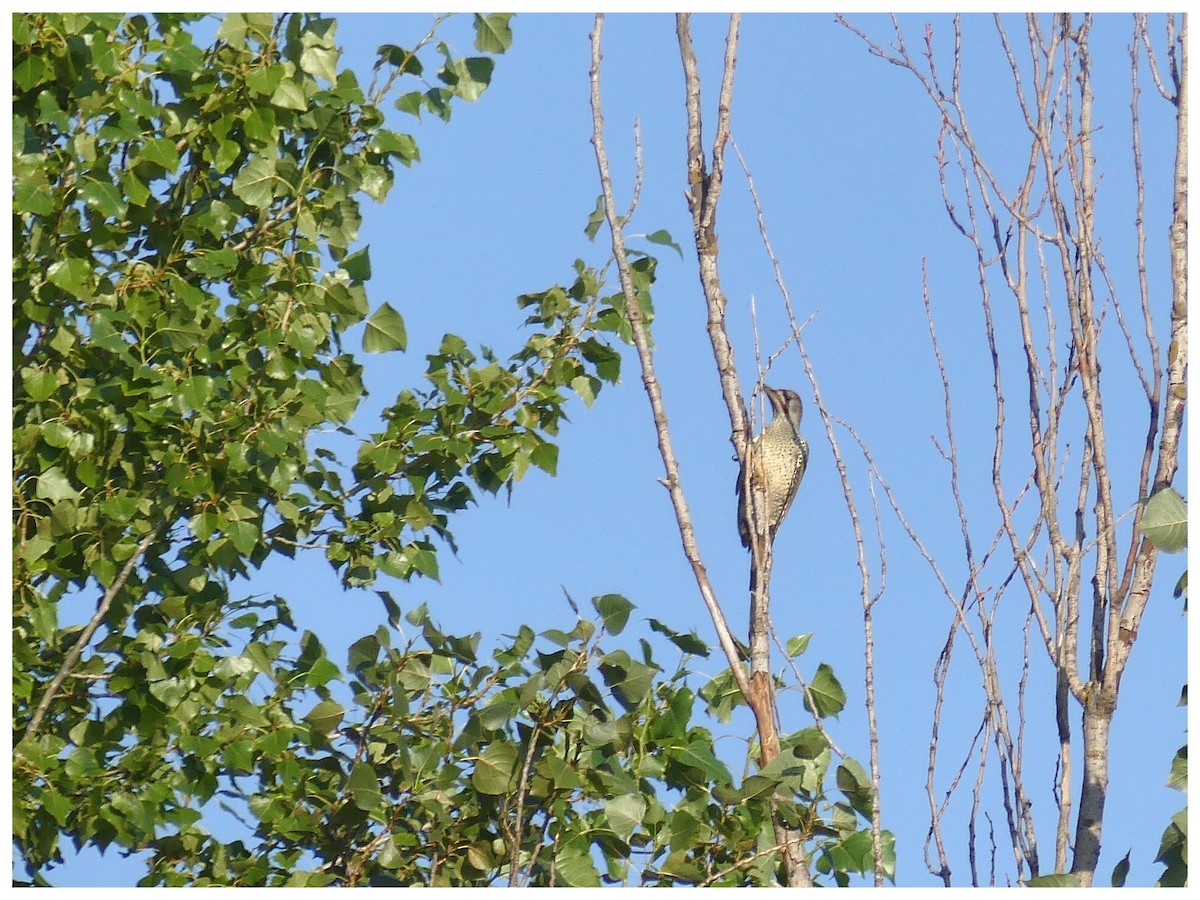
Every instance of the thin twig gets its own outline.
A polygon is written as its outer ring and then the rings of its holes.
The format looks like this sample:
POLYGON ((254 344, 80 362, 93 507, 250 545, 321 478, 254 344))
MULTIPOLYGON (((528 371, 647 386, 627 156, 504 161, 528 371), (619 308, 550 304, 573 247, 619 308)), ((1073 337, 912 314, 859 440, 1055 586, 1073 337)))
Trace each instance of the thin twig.
MULTIPOLYGON (((861 582, 864 631, 864 676, 872 784, 871 803, 871 823, 874 863, 874 878, 876 886, 883 886, 884 868, 880 798, 881 779, 874 686, 874 642, 872 608, 882 594, 887 562, 877 502, 875 508, 878 543, 880 555, 880 585, 878 591, 872 595, 861 524, 838 443, 830 425, 830 416, 822 401, 815 374, 802 339, 802 330, 811 318, 802 325, 797 322, 789 291, 783 277, 781 265, 770 240, 761 203, 749 168, 735 143, 734 148, 746 178, 748 189, 755 207, 760 237, 773 268, 776 283, 784 303, 792 333, 791 337, 798 349, 814 392, 815 403, 826 426, 826 433, 842 478, 843 491, 856 541, 861 582)), ((871 490, 873 501, 875 497, 873 486, 871 490)))

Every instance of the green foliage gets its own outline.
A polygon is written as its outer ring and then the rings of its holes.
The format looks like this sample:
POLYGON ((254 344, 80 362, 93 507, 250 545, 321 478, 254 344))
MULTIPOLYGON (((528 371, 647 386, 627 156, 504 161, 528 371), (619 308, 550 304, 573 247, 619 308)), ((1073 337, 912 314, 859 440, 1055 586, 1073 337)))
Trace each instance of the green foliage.
MULTIPOLYGON (((359 464, 348 474, 313 437, 350 421, 364 393, 359 362, 343 347, 347 330, 362 323, 368 353, 406 349, 402 313, 368 301, 369 254, 359 241, 360 202, 385 198, 399 168, 420 159, 413 137, 386 130, 380 107, 392 90, 419 76, 426 54, 441 58, 440 85, 427 92, 440 117, 448 118, 454 101, 478 99, 491 77, 491 57, 454 58, 430 33, 401 62, 384 52, 369 91, 340 63, 335 22, 315 15, 230 14, 221 20, 211 47, 194 42, 195 15, 28 14, 14 17, 14 663, 15 776, 20 787, 13 822, 23 859, 34 874, 59 858, 59 840, 135 849, 194 822, 223 779, 250 770, 266 745, 272 754, 335 727, 342 708, 325 696, 306 722, 280 713, 292 689, 327 691, 338 670, 302 639, 298 686, 279 681, 290 616, 282 599, 236 601, 230 586, 273 555, 317 545, 348 585, 437 574, 438 537, 452 542, 447 514, 522 477, 531 465, 554 471, 557 429, 570 393, 590 401, 619 374, 619 354, 598 336, 600 278, 580 262, 572 289, 551 289, 558 301, 529 315, 529 340, 505 361, 448 334, 430 360, 427 388, 405 390, 385 412, 383 430, 360 441, 359 464), (58 619, 64 598, 101 597, 88 632, 58 619)), ((512 42, 507 15, 475 17, 477 48, 500 53, 512 42)), ((255 881, 254 868, 217 879, 255 881)))
MULTIPOLYGON (((532 467, 556 471, 556 437, 572 393, 588 404, 620 374, 620 354, 606 336, 630 337, 622 294, 606 292, 600 272, 577 260, 568 284, 520 296, 526 340, 505 358, 450 333, 430 352, 423 384, 403 387, 369 435, 348 428, 363 395, 362 366, 346 344, 357 326, 366 354, 408 350, 402 311, 369 299, 370 253, 359 245, 360 203, 384 200, 400 170, 421 159, 414 137, 384 128, 383 103, 449 120, 455 102, 479 99, 512 38, 507 14, 474 17, 476 57, 455 58, 433 29, 409 49, 383 44, 369 88, 340 63, 335 22, 314 14, 228 14, 208 47, 196 44, 198 15, 37 14, 14 16, 14 476, 13 831, 18 855, 36 884, 63 858, 63 844, 147 854, 145 885, 493 884, 775 884, 779 877, 770 810, 802 830, 835 883, 871 867, 861 828, 871 789, 860 766, 843 760, 827 795, 830 750, 815 728, 787 737, 781 759, 737 784, 697 715, 725 721, 740 701, 728 670, 694 691, 685 662, 710 653, 699 637, 650 622, 683 656, 669 677, 643 640, 638 654, 601 645, 626 629, 633 605, 614 593, 593 600, 597 618, 538 635, 523 626, 485 657, 479 635, 444 634, 421 607, 404 615, 388 590, 376 589, 392 624, 353 642, 344 665, 333 662, 315 633, 297 632, 284 597, 238 597, 234 586, 273 556, 317 550, 350 588, 438 574, 439 550, 454 543, 450 518, 478 495, 512 487, 532 467), (357 439, 357 461, 344 467, 318 434, 357 439), (243 833, 219 837, 205 818, 216 807, 233 813, 243 833), (96 605, 86 629, 62 613, 65 601, 96 605)), ((846 694, 824 665, 811 683, 818 715, 837 715, 846 694)), ((633 265, 638 301, 648 321, 656 260, 643 254, 633 265)), ((663 231, 649 241, 676 247, 663 231)))
MULTIPOLYGON (((413 635, 403 647, 391 647, 391 631, 383 628, 352 646, 343 669, 330 661, 315 634, 304 633, 297 650, 264 658, 251 637, 256 616, 234 629, 245 649, 217 663, 208 679, 174 682, 170 755, 145 749, 138 761, 153 766, 154 782, 110 795, 111 842, 150 852, 144 885, 241 885, 330 884, 425 885, 772 884, 780 877, 778 857, 757 855, 773 843, 771 806, 798 824, 824 812, 831 823, 810 833, 822 870, 844 884, 847 872, 871 870, 870 839, 858 801, 865 775, 837 773, 841 801, 824 795, 830 750, 813 728, 786 739, 787 753, 738 785, 716 752, 713 734, 696 722, 698 696, 689 685, 688 656, 667 676, 648 649, 640 660, 602 645, 604 610, 629 601, 611 594, 592 601, 601 617, 537 635, 524 626, 485 656, 479 652, 480 636, 446 634, 419 607, 404 618, 413 635), (200 808, 218 796, 252 831, 238 840, 218 840, 200 825, 200 808), (226 691, 222 677, 235 672, 244 691, 263 676, 274 682, 265 705, 226 691), (327 696, 330 684, 345 679, 354 697, 351 710, 327 696), (638 691, 628 690, 630 677, 643 679, 638 691)), ((125 760, 106 759, 89 749, 121 725, 88 722, 65 766, 80 782, 132 780, 125 760)), ((49 786, 35 799, 68 828, 79 827, 77 805, 49 786)), ((63 744, 42 739, 22 757, 46 765, 63 744)), ((890 835, 885 835, 889 867, 894 866, 890 835)))
POLYGON ((1187 809, 1185 808, 1175 814, 1162 836, 1156 861, 1166 866, 1155 885, 1162 887, 1185 887, 1187 883, 1187 809))
MULTIPOLYGON (((1187 885, 1187 809, 1185 805, 1173 818, 1163 833, 1156 861, 1163 864, 1165 868, 1158 880, 1157 885, 1167 887, 1181 887, 1187 885)), ((1188 748, 1185 744, 1177 752, 1173 760, 1170 773, 1166 782, 1168 786, 1185 793, 1187 789, 1187 764, 1188 748)))

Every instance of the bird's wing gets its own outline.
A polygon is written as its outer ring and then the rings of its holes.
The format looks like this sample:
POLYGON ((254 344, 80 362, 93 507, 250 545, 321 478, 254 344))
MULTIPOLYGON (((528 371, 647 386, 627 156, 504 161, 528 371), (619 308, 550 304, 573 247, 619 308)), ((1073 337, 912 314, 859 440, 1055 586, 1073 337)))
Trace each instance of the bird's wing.
POLYGON ((801 436, 798 441, 801 449, 801 457, 797 466, 796 473, 782 507, 779 518, 780 525, 790 509, 806 470, 809 457, 809 448, 806 440, 801 436))
MULTIPOLYGON (((738 500, 738 520, 739 534, 745 547, 750 547, 750 535, 752 530, 750 525, 748 503, 744 490, 746 476, 745 465, 739 468, 738 478, 735 488, 738 500)), ((761 455, 758 450, 761 435, 751 441, 747 449, 748 462, 750 466, 749 480, 752 491, 765 483, 766 477, 763 471, 761 455)), ((764 509, 761 514, 767 515, 764 509)))

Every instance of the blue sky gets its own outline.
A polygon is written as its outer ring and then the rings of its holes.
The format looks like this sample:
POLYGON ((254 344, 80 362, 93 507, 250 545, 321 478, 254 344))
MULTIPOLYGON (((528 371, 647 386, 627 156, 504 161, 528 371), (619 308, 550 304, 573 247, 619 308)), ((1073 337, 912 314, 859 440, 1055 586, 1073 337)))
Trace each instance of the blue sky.
MULTIPOLYGON (((805 334, 825 404, 859 431, 913 523, 957 589, 964 578, 961 542, 945 466, 929 438, 944 431, 942 395, 921 301, 922 259, 954 396, 966 501, 976 517, 975 542, 989 543, 997 518, 991 488, 993 403, 973 252, 944 214, 935 165, 937 113, 912 76, 870 56, 861 41, 826 14, 745 16, 733 106, 733 136, 749 164, 799 318, 814 317, 805 334)), ((589 14, 524 14, 513 19, 514 47, 498 60, 492 86, 474 106, 458 106, 449 125, 389 111, 392 127, 416 135, 423 162, 401 172, 384 207, 367 207, 361 237, 371 247, 373 304, 388 301, 406 317, 409 351, 366 360, 369 397, 351 426, 366 434, 378 409, 420 378, 426 359, 447 330, 506 355, 523 341, 515 296, 570 280, 572 261, 604 262, 606 234, 590 244, 582 231, 598 192, 587 98, 589 14)), ((487 497, 452 522, 460 556, 441 555, 441 583, 384 584, 406 610, 425 602, 445 630, 491 635, 571 623, 564 590, 584 604, 593 595, 618 591, 647 616, 716 640, 681 551, 635 356, 626 351, 621 386, 604 389, 592 410, 575 403, 561 437, 558 478, 533 470, 510 499, 487 497)), ((744 633, 748 556, 736 537, 733 456, 707 334, 686 209, 683 86, 672 15, 610 15, 605 30, 603 84, 608 147, 622 207, 632 188, 632 122, 640 120, 646 179, 631 233, 669 230, 686 258, 660 246, 655 329, 658 371, 705 564, 734 627, 744 633)), ((780 637, 813 632, 802 670, 831 663, 851 698, 830 730, 841 747, 866 764, 862 615, 854 544, 834 463, 795 349, 780 358, 768 382, 802 393, 812 454, 805 481, 774 549, 773 616, 780 637)), ((925 784, 934 667, 952 612, 926 567, 885 509, 888 579, 875 624, 885 826, 898 835, 898 885, 935 885, 921 858, 929 815, 925 784)), ((1170 590, 1186 561, 1167 556, 1128 669, 1113 732, 1110 791, 1098 884, 1132 847, 1131 884, 1153 884, 1158 836, 1185 798, 1163 786, 1172 756, 1186 738, 1186 711, 1175 705, 1186 674, 1186 629, 1170 590)), ((1135 304, 1128 148, 1128 15, 1100 17, 1093 28, 1103 244, 1126 302, 1135 304)), ((743 178, 731 150, 718 226, 724 284, 743 387, 754 379, 749 304, 754 297, 764 352, 773 352, 789 332, 743 178)), ((343 647, 384 620, 373 593, 344 594, 322 558, 268 564, 252 588, 280 592, 292 602, 298 627, 314 629, 331 648, 343 647)), ((964 84, 981 141, 1010 183, 1026 153, 990 16, 969 19, 964 84)), ((1171 111, 1146 79, 1142 110, 1148 182, 1152 295, 1165 323, 1167 191, 1173 156, 1171 111)), ((1053 855, 1053 705, 1043 651, 1036 640, 1026 709, 1028 774, 1046 870, 1053 855)), ((1128 468, 1145 428, 1115 322, 1105 332, 1112 452, 1128 468)), ((428 27, 430 15, 340 16, 337 39, 365 84, 378 43, 412 44, 428 27)), ((952 674, 938 782, 941 791, 979 723, 983 707, 974 664, 961 654, 952 674)), ((726 17, 704 14, 693 18, 710 141, 726 17)), ((1003 600, 1001 673, 1017 678, 1027 599, 1016 584, 1003 600)), ((96 884, 97 871, 121 884, 123 865, 110 857, 97 869, 86 857, 62 869, 56 883, 96 884)), ((966 884, 965 817, 951 813, 946 830, 956 883, 966 884)), ((941 51, 949 47, 949 18, 907 15, 900 20, 915 51, 928 18, 941 51)), ((865 467, 842 432, 860 512, 871 515, 865 467)), ((471 51, 470 17, 447 22, 441 35, 462 55, 471 51)), ((886 16, 861 14, 849 18, 883 44, 892 39, 886 16)), ((1012 859, 993 790, 1001 884, 1012 859)), ((810 724, 798 702, 784 698, 784 731, 810 724)), ((1006 373, 1017 424, 1023 372, 1010 365, 1006 373)), ((1132 481, 1114 485, 1119 510, 1137 503, 1132 481)), ((1014 473, 1027 457, 1024 443, 1015 442, 1014 473)), ((650 636, 636 619, 622 638, 650 636)))

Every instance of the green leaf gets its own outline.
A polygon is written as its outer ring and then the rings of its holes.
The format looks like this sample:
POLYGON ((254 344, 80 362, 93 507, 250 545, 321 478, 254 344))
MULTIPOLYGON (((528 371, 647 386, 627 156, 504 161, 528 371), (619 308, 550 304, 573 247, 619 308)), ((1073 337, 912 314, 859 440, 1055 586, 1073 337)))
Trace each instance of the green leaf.
POLYGON ((398 110, 416 116, 419 120, 421 111, 424 106, 424 95, 419 91, 412 91, 399 96, 394 103, 394 107, 398 110))
POLYGON ((300 68, 309 75, 322 78, 332 86, 337 83, 337 66, 339 55, 335 47, 330 46, 310 45, 304 50, 300 58, 300 68))
POLYGON ((369 254, 369 247, 364 247, 363 249, 348 255, 340 261, 340 266, 350 277, 352 283, 360 283, 368 281, 371 277, 371 270, 369 254))
POLYGON ((219 280, 236 267, 238 262, 238 252, 232 248, 224 248, 214 251, 205 251, 187 261, 186 266, 189 270, 201 275, 210 280, 219 280))
POLYGON ((193 376, 184 379, 178 386, 176 397, 182 411, 187 412, 202 410, 208 403, 215 392, 215 379, 208 376, 193 376))
POLYGON ((530 452, 530 461, 535 465, 552 476, 556 475, 557 464, 559 453, 559 449, 557 445, 547 442, 541 442, 530 452))
POLYGON ((47 280, 71 294, 78 296, 83 295, 84 289, 92 274, 92 268, 85 260, 77 258, 55 260, 46 271, 47 280))
POLYGON ((28 396, 33 402, 41 402, 53 396, 59 387, 59 382, 54 373, 41 369, 37 369, 30 367, 26 367, 21 370, 23 385, 28 396))
POLYGON ((1162 835, 1158 854, 1155 861, 1161 863, 1166 867, 1155 885, 1162 887, 1184 887, 1187 882, 1187 807, 1176 813, 1162 835))
POLYGON ((141 148, 138 159, 150 162, 162 168, 169 174, 175 172, 180 162, 180 156, 173 141, 166 138, 158 138, 146 142, 141 148))
POLYGON ((347 785, 347 790, 355 806, 366 812, 372 812, 381 806, 383 799, 378 776, 375 770, 369 763, 359 762, 354 765, 350 773, 347 785))
POLYGON ((253 38, 261 42, 269 36, 274 24, 274 16, 268 13, 233 13, 225 16, 217 33, 217 39, 225 41, 236 48, 246 48, 248 39, 253 38))
POLYGON ((398 157, 406 166, 420 159, 419 149, 414 138, 408 134, 395 132, 385 129, 381 129, 375 134, 370 146, 374 152, 392 155, 398 157))
POLYGON ((639 826, 647 810, 647 803, 645 798, 639 794, 628 794, 604 800, 603 807, 608 825, 618 836, 628 839, 639 826))
POLYGON ((448 60, 445 66, 438 73, 440 79, 450 87, 456 95, 469 102, 477 101, 489 85, 494 67, 494 61, 487 57, 469 57, 456 60, 448 60))
POLYGON ((475 39, 474 46, 479 52, 501 54, 512 46, 513 37, 510 25, 511 13, 494 13, 486 15, 475 14, 474 19, 475 39))
POLYGON ((599 667, 606 683, 613 691, 617 699, 626 710, 633 710, 641 704, 650 691, 655 670, 648 666, 634 661, 625 650, 619 650, 604 655, 601 659, 599 667))
POLYGON ((111 181, 100 181, 90 176, 85 176, 80 179, 78 191, 80 197, 88 206, 107 218, 123 217, 127 208, 127 204, 118 187, 111 181))
POLYGON ((846 700, 845 692, 830 666, 822 662, 818 667, 817 673, 809 686, 809 693, 816 707, 814 711, 806 694, 805 705, 820 718, 835 716, 844 708, 846 700))
POLYGON ((1111 886, 1115 888, 1124 887, 1130 868, 1130 861, 1131 849, 1125 855, 1116 865, 1112 871, 1111 880, 1111 886))
POLYGON ((682 634, 675 631, 656 619, 651 618, 647 620, 652 630, 663 635, 683 652, 706 658, 710 655, 710 649, 704 641, 700 639, 694 629, 688 634, 682 634))
POLYGON ((589 214, 586 226, 584 230, 586 235, 590 240, 594 240, 599 230, 607 222, 603 194, 597 196, 596 204, 594 210, 589 214))
POLYGON ((318 733, 327 734, 334 732, 338 729, 346 711, 340 703, 330 699, 326 699, 317 703, 304 717, 303 721, 308 722, 318 733))
POLYGON ((583 721, 583 734, 585 742, 590 746, 596 748, 605 748, 613 744, 618 740, 619 736, 615 722, 611 721, 602 721, 588 714, 583 721))
POLYGON ((270 98, 272 104, 281 108, 303 111, 308 110, 308 101, 302 85, 285 77, 278 84, 270 98))
POLYGON ((315 661, 305 678, 305 684, 309 687, 320 687, 339 677, 341 673, 335 664, 323 657, 315 661))
POLYGON ((348 651, 348 668, 352 671, 357 673, 361 669, 366 666, 374 665, 378 657, 379 649, 379 640, 373 635, 368 635, 353 642, 348 651))
POLYGON ((673 758, 681 764, 701 769, 709 783, 727 783, 731 780, 729 773, 725 766, 714 754, 710 745, 702 741, 697 740, 691 742, 687 746, 672 753, 673 758))
POLYGON ((270 206, 273 201, 274 193, 276 165, 274 157, 256 156, 244 165, 233 180, 232 188, 234 195, 251 206, 262 209, 270 206))
POLYGON ((415 52, 393 44, 383 44, 378 47, 376 52, 379 57, 376 67, 384 62, 397 68, 402 72, 419 76, 423 72, 423 67, 415 52))
MULTIPOLYGON (((274 109, 269 106, 255 107, 243 116, 243 132, 251 147, 265 148, 269 153, 275 140, 281 129, 277 125, 274 109)), ((276 157, 272 156, 268 160, 274 163, 276 157)))
MULTIPOLYGON (((847 872, 855 872, 860 875, 866 875, 875 870, 875 850, 869 829, 864 829, 849 835, 840 841, 825 848, 818 866, 822 871, 847 872)), ((883 876, 894 881, 895 873, 895 840, 893 835, 885 831, 882 835, 883 842, 883 876)))
POLYGON ((90 777, 98 774, 103 771, 93 751, 84 747, 76 747, 67 759, 63 768, 66 774, 77 779, 90 777))
POLYGON ((1170 773, 1166 782, 1167 786, 1186 793, 1187 789, 1188 759, 1188 748, 1186 744, 1177 751, 1172 763, 1170 773))
POLYGON ((790 638, 787 643, 787 655, 791 658, 796 658, 802 655, 806 650, 812 637, 812 633, 808 633, 790 638))
POLYGON ((858 761, 847 756, 838 767, 835 774, 837 786, 846 796, 855 810, 866 817, 871 815, 871 799, 872 791, 870 777, 858 761))
POLYGON ((13 207, 15 212, 25 216, 32 215, 47 216, 54 210, 54 198, 44 177, 26 176, 14 184, 13 207))
POLYGON ((385 301, 367 320, 363 340, 363 350, 370 353, 380 353, 406 349, 407 339, 403 317, 385 301))
POLYGON ((68 798, 51 788, 42 793, 41 800, 45 807, 55 819, 60 827, 65 827, 69 816, 74 808, 74 804, 68 798))
POLYGON ((583 401, 586 407, 591 407, 595 400, 600 383, 598 380, 589 376, 581 375, 572 379, 571 383, 571 387, 580 397, 583 401))
POLYGON ((507 794, 516 788, 518 776, 518 748, 509 742, 489 744, 478 758, 471 776, 471 783, 480 793, 493 796, 507 794))
POLYGON ((252 509, 237 501, 227 509, 220 520, 220 529, 228 535, 239 553, 248 554, 255 548, 261 538, 260 515, 257 510, 252 509))
POLYGON ((36 496, 53 502, 58 501, 78 499, 79 493, 72 487, 68 478, 61 468, 55 466, 47 469, 38 476, 37 483, 36 496))
POLYGON ((576 852, 563 851, 555 857, 555 871, 558 878, 568 887, 600 887, 599 875, 590 855, 576 852))
MULTIPOLYGON (((13 74, 14 84, 22 90, 28 92, 53 77, 53 65, 51 61, 37 54, 27 55, 18 63, 14 65, 13 74)), ((21 19, 15 19, 14 24, 19 23, 21 19)), ((14 41, 16 37, 14 32, 14 41)))
POLYGON ((1030 879, 1026 882, 1026 887, 1080 887, 1082 886, 1079 876, 1071 873, 1057 873, 1037 877, 1030 879))
POLYGON ((1171 487, 1165 487, 1158 491, 1146 501, 1145 508, 1140 524, 1140 529, 1147 539, 1158 549, 1171 553, 1182 552, 1187 547, 1187 513, 1186 504, 1182 497, 1171 487))
POLYGON ((622 632, 628 620, 630 612, 636 607, 629 600, 618 594, 606 594, 592 598, 592 605, 602 617, 605 629, 611 634, 616 635, 622 632))
POLYGON ((673 248, 679 255, 682 260, 684 257, 681 246, 673 240, 669 232, 665 230, 659 230, 645 236, 647 240, 652 243, 673 248))
POLYGON ((425 549, 418 549, 412 555, 413 568, 418 572, 434 580, 438 580, 438 567, 436 554, 433 551, 425 549))

